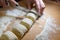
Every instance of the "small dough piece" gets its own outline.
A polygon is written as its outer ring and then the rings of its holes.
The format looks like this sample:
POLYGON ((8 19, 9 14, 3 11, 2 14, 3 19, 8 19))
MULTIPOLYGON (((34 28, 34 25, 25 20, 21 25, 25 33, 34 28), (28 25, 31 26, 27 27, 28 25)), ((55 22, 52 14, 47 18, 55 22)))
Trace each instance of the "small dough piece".
POLYGON ((17 36, 13 33, 10 31, 6 31, 8 32, 3 33, 1 37, 1 40, 18 40, 17 36))
POLYGON ((30 29, 33 23, 33 21, 31 19, 25 18, 21 21, 20 25, 21 24, 25 26, 26 26, 27 29, 30 29))

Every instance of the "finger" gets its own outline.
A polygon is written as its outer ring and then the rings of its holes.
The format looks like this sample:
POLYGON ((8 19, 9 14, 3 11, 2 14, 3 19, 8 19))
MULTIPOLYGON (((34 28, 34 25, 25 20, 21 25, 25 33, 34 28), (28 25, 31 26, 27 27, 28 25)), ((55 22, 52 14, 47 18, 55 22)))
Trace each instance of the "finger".
POLYGON ((3 7, 7 7, 5 0, 0 0, 3 7))
POLYGON ((32 10, 31 9, 31 4, 27 4, 28 9, 32 10))
POLYGON ((42 16, 40 15, 44 14, 41 12, 43 12, 43 8, 41 8, 41 6, 39 5, 41 5, 39 1, 40 0, 36 0, 36 8, 38 15, 42 16))
POLYGON ((13 5, 18 5, 18 4, 15 0, 11 0, 11 3, 15 4, 13 5))
POLYGON ((40 12, 40 4, 38 0, 35 0, 36 8, 37 12, 41 13, 40 12))
POLYGON ((39 0, 40 5, 43 10, 45 8, 45 4, 44 4, 43 0, 39 0))
POLYGON ((43 1, 43 0, 39 0, 40 5, 41 9, 40 10, 40 14, 44 14, 43 13, 45 7, 45 5, 43 1))
POLYGON ((31 9, 31 1, 30 0, 26 0, 26 2, 28 9, 31 9))

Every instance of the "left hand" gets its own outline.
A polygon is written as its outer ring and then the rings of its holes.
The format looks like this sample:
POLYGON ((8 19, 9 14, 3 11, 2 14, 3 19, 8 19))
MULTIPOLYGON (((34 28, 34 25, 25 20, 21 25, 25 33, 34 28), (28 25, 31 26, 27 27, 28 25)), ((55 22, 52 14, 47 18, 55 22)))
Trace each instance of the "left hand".
MULTIPOLYGON (((0 6, 7 7, 6 1, 8 0, 0 0, 0 6)), ((18 3, 14 0, 9 0, 7 1, 13 4, 11 5, 16 5, 17 4, 18 6, 18 3)))

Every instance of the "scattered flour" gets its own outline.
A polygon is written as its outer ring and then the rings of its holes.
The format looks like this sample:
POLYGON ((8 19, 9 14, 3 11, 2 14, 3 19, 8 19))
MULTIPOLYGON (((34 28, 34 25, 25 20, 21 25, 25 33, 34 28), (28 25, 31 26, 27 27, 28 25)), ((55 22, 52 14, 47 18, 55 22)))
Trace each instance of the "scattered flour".
POLYGON ((43 31, 38 35, 36 36, 36 40, 58 40, 60 37, 60 25, 56 24, 56 20, 57 21, 55 18, 49 17, 48 17, 43 31), (57 37, 58 37, 58 38, 57 39, 57 37))
POLYGON ((10 24, 10 22, 14 19, 16 18, 5 16, 1 17, 0 18, 0 37, 4 30, 5 31, 7 28, 8 24, 10 24))
POLYGON ((2 29, 0 29, 0 38, 2 34, 3 33, 2 29))
POLYGON ((47 21, 45 20, 49 17, 46 15, 44 15, 39 18, 43 21, 47 21))
POLYGON ((25 16, 26 14, 26 12, 16 9, 11 9, 13 10, 8 10, 6 11, 6 15, 11 16, 17 17, 21 16, 25 16))

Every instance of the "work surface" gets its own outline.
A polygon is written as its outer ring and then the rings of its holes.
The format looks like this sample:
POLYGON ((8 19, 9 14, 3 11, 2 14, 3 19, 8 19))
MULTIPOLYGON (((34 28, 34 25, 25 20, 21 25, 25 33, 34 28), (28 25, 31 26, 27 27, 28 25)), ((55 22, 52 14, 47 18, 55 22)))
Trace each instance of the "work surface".
MULTIPOLYGON (((41 15, 43 16, 38 19, 40 20, 37 20, 29 31, 23 38, 22 40, 34 40, 37 34, 38 36, 39 32, 40 34, 43 29, 45 24, 48 17, 50 16, 54 18, 58 19, 57 24, 60 25, 60 6, 50 3, 46 3, 46 7, 44 11, 44 15, 41 15)), ((1 14, 1 10, 0 12, 1 14)), ((2 17, 2 14, 1 15, 2 17)))
MULTIPOLYGON (((44 11, 44 15, 42 17, 41 16, 39 20, 37 20, 37 21, 33 26, 29 32, 24 36, 22 40, 34 40, 37 34, 38 36, 39 32, 40 34, 43 29, 45 24, 48 17, 51 16, 53 18, 58 19, 57 22, 58 25, 60 25, 60 6, 50 3, 46 3, 46 7, 44 11)), ((57 36, 57 38, 58 38, 58 37, 57 36)))

